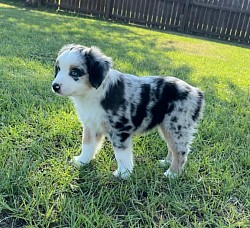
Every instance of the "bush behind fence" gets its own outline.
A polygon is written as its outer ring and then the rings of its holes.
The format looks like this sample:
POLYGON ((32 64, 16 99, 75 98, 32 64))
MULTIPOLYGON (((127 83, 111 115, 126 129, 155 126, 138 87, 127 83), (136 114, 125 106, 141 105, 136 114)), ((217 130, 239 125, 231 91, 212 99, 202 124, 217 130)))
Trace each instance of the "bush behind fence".
POLYGON ((58 7, 63 10, 69 10, 77 13, 81 13, 114 20, 121 20, 129 23, 133 23, 155 28, 166 30, 173 30, 193 34, 209 36, 227 40, 250 44, 250 0, 42 0, 42 4, 58 7))

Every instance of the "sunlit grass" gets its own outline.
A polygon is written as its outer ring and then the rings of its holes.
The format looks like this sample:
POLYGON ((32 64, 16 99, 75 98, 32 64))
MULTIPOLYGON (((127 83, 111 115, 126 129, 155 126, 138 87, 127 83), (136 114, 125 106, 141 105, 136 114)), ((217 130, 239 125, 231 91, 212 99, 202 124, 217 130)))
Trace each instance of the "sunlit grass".
POLYGON ((249 197, 250 155, 249 151, 250 131, 250 104, 249 100, 250 92, 250 48, 228 43, 206 40, 200 38, 156 31, 92 19, 54 13, 25 8, 20 2, 6 1, 0 5, 0 148, 0 227, 162 227, 249 227, 250 211, 249 197), (112 171, 116 169, 116 164, 110 143, 106 142, 97 159, 88 166, 76 171, 68 162, 72 157, 80 152, 82 130, 71 102, 67 99, 55 96, 51 91, 50 86, 53 76, 53 62, 59 49, 66 43, 78 43, 88 46, 98 46, 108 55, 113 58, 114 68, 124 72, 140 75, 174 75, 204 90, 206 97, 206 108, 204 117, 193 145, 186 169, 178 180, 169 180, 163 177, 164 169, 158 166, 157 161, 166 155, 167 148, 156 132, 141 136, 136 136, 134 140, 135 162, 135 171, 131 179, 125 182, 112 178, 112 171))

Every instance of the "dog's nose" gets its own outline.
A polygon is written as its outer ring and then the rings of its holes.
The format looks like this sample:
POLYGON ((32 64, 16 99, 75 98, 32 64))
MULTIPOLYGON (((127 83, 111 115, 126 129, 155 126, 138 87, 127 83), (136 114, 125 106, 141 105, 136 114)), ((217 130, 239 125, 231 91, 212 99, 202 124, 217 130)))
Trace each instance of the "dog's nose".
POLYGON ((55 92, 59 92, 60 88, 60 85, 58 83, 54 83, 52 86, 52 87, 54 91, 55 92))

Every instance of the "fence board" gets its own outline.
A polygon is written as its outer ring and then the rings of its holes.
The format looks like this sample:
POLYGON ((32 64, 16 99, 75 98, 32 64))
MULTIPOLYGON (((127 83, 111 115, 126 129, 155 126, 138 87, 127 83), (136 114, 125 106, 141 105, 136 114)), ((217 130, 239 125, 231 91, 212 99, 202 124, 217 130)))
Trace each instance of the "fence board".
POLYGON ((170 29, 193 34, 213 36, 223 39, 228 39, 243 42, 250 43, 250 0, 43 0, 42 3, 51 6, 66 10, 70 10, 76 13, 83 13, 115 20, 121 20, 161 29, 170 29))
POLYGON ((166 1, 165 3, 165 7, 163 15, 163 24, 165 24, 165 27, 170 26, 171 18, 172 6, 173 2, 166 1))
POLYGON ((55 7, 59 6, 59 0, 43 0, 42 2, 43 4, 55 7))
MULTIPOLYGON (((243 23, 245 14, 249 15, 250 11, 245 10, 249 6, 249 2, 246 0, 237 1, 225 0, 196 0, 191 3, 191 8, 188 27, 188 32, 195 33, 201 33, 205 35, 216 36, 220 38, 227 39, 236 39, 242 41, 242 30, 244 31, 245 26, 241 24, 243 23), (197 18, 197 12, 200 12, 200 14, 197 18)), ((247 29, 245 39, 249 44, 249 30, 247 29)), ((247 17, 247 21, 249 21, 249 17, 247 17)))

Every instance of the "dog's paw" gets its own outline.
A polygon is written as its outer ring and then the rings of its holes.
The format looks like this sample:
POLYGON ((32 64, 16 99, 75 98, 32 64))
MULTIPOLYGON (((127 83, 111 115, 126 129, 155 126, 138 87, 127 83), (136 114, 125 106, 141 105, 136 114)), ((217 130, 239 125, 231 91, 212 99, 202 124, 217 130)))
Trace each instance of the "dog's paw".
POLYGON ((178 174, 173 172, 169 169, 163 174, 168 178, 169 178, 173 179, 178 177, 178 174))
POLYGON ((121 172, 117 170, 113 172, 113 175, 117 178, 124 179, 122 180, 127 180, 130 176, 131 173, 127 170, 123 172, 121 172))
POLYGON ((74 156, 70 161, 71 164, 77 168, 81 167, 82 166, 89 164, 85 162, 81 160, 80 161, 80 156, 74 156))
POLYGON ((172 161, 169 159, 161 159, 163 160, 159 160, 159 165, 162 167, 164 167, 170 164, 171 164, 172 161))

